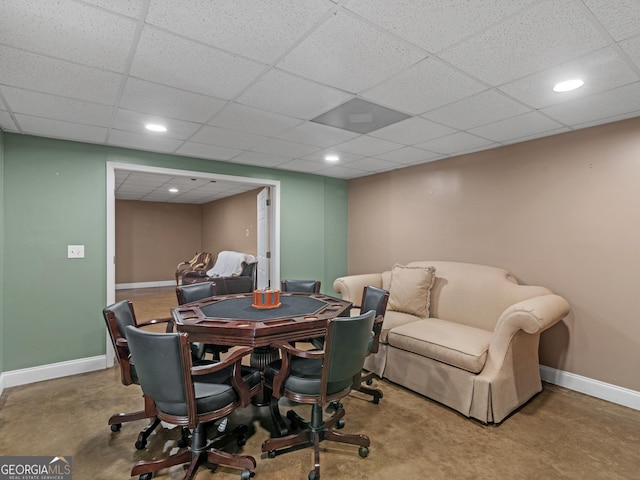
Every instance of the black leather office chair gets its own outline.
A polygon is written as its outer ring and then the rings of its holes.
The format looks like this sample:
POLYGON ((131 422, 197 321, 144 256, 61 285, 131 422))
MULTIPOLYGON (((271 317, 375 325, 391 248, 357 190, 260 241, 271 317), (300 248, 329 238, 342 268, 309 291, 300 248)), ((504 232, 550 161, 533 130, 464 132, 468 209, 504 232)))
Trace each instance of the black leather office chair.
MULTIPOLYGON (((321 288, 321 281, 315 280, 304 280, 286 279, 281 281, 281 292, 296 293, 319 293, 321 288)), ((311 343, 316 349, 321 349, 324 341, 323 337, 312 338, 296 341, 299 342, 311 343)), ((297 342, 293 342, 294 346, 297 342)))
MULTIPOLYGON (((364 287, 362 298, 361 312, 367 312, 371 310, 375 311, 375 318, 373 327, 369 353, 377 353, 379 348, 379 340, 386 311, 389 296, 389 292, 383 289, 369 285, 364 287)), ((378 404, 383 395, 382 391, 378 389, 372 389, 363 384, 371 385, 372 381, 375 376, 375 372, 370 372, 364 375, 360 374, 360 378, 355 381, 353 389, 372 396, 374 404, 378 404)))
MULTIPOLYGON (((153 472, 183 463, 189 463, 184 479, 188 480, 194 477, 200 465, 205 464, 221 465, 241 469, 241 480, 248 480, 253 476, 256 463, 254 457, 229 454, 218 449, 216 439, 208 443, 206 428, 207 424, 224 417, 239 408, 248 406, 252 396, 260 392, 261 384, 260 372, 256 369, 240 365, 243 358, 253 350, 247 347, 239 348, 223 361, 205 365, 193 366, 190 353, 188 333, 156 333, 144 331, 130 326, 125 329, 129 345, 136 367, 140 384, 145 395, 154 399, 158 418, 172 424, 186 426, 193 430, 192 441, 189 450, 159 460, 139 461, 132 469, 131 476, 140 475, 140 480, 151 480, 153 472)), ((237 444, 244 445, 245 438, 237 444)))
MULTIPOLYGON (((125 335, 126 326, 139 327, 166 323, 166 331, 171 331, 173 324, 172 319, 167 318, 141 323, 137 322, 133 306, 129 300, 122 300, 104 308, 103 314, 116 356, 120 371, 122 384, 126 386, 133 384, 138 384, 138 378, 136 368, 130 357, 130 351, 125 335)), ((144 395, 144 410, 130 413, 120 413, 112 415, 109 419, 108 423, 111 427, 112 432, 120 431, 122 423, 135 421, 147 418, 151 419, 149 425, 141 431, 135 443, 136 449, 142 449, 146 447, 148 437, 161 421, 156 416, 156 409, 153 400, 144 395)), ((179 444, 186 445, 187 440, 184 435, 179 444)))
POLYGON ((339 317, 329 321, 324 350, 301 351, 284 342, 279 342, 276 346, 281 349, 282 358, 268 365, 264 372, 265 383, 272 388, 273 395, 278 398, 283 396, 295 402, 312 404, 311 421, 305 422, 291 411, 287 415, 292 422, 292 427, 300 427, 304 430, 283 437, 267 439, 262 446, 262 451, 267 452, 270 458, 276 457, 277 451, 301 445, 314 445, 314 468, 309 474, 309 480, 320 480, 320 441, 331 441, 358 445, 360 457, 365 457, 369 454, 370 439, 365 435, 337 433, 333 427, 341 428, 341 419, 346 414, 342 405, 324 422, 322 408, 324 404, 341 399, 351 391, 354 379, 362 369, 365 358, 369 351, 375 312, 371 310, 361 315, 352 317, 339 317))
POLYGON ((300 280, 286 279, 281 281, 281 292, 294 292, 315 293, 319 293, 321 288, 321 281, 313 280, 300 280))
MULTIPOLYGON (((178 304, 181 305, 211 297, 216 295, 217 291, 215 282, 210 282, 195 283, 176 287, 176 293, 178 304)), ((220 360, 220 353, 227 352, 229 347, 223 345, 209 344, 194 342, 191 345, 192 354, 197 358, 204 359, 207 353, 211 354, 214 360, 220 360)))

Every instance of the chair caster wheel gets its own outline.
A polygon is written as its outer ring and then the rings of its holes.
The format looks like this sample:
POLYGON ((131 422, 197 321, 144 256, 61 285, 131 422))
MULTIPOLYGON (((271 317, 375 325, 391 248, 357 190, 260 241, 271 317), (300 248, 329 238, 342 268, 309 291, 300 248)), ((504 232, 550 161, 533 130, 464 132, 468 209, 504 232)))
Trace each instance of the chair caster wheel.
POLYGON ((340 429, 344 428, 345 424, 345 423, 344 419, 339 419, 336 423, 336 428, 339 429, 340 429))
POLYGON ((370 385, 369 386, 373 384, 373 380, 372 379, 368 379, 367 381, 366 379, 366 385, 370 385))
POLYGON ((139 477, 139 480, 151 480, 153 475, 151 472, 149 472, 144 474, 139 477))
POLYGON ((237 438, 237 446, 239 447, 243 447, 245 444, 246 446, 247 438, 247 437, 243 435, 242 435, 237 438))
POLYGON ((253 472, 247 469, 246 469, 242 471, 241 476, 241 480, 248 480, 253 477, 255 476, 255 472, 253 472))
MULTIPOLYGON (((139 440, 135 442, 135 448, 138 450, 142 450, 146 447, 147 441, 145 440, 139 440)), ((150 476, 149 478, 151 478, 150 476)))
POLYGON ((269 450, 267 454, 268 458, 272 458, 271 459, 276 457, 276 451, 274 450, 269 450))
POLYGON ((177 446, 180 448, 184 448, 184 447, 188 446, 188 440, 184 438, 180 438, 177 442, 177 446))
POLYGON ((118 432, 121 428, 121 424, 117 423, 119 424, 112 424, 110 427, 111 431, 114 432, 118 432))
POLYGON ((316 474, 315 470, 311 470, 308 476, 308 480, 320 480, 320 474, 316 474))
POLYGON ((369 448, 365 446, 360 446, 359 449, 358 454, 359 452, 360 457, 365 458, 368 456, 369 452, 369 448))

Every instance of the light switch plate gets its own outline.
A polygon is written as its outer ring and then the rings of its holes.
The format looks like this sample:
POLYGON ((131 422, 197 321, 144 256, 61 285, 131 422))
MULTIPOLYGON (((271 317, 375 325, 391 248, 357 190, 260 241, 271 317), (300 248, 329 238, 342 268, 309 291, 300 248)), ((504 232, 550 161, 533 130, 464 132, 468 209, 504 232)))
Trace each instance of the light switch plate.
POLYGON ((68 245, 68 253, 67 257, 70 258, 84 258, 85 254, 84 253, 84 245, 68 245))

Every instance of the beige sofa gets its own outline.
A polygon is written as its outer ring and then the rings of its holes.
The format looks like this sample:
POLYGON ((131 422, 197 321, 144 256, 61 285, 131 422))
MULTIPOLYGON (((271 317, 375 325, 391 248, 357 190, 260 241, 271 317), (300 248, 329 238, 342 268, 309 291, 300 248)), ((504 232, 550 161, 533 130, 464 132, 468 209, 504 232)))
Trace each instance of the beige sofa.
POLYGON ((565 317, 570 310, 566 300, 543 287, 519 285, 515 278, 505 270, 489 266, 445 261, 419 261, 381 273, 356 275, 337 278, 333 285, 335 291, 358 307, 365 284, 390 290, 390 299, 383 325, 378 353, 367 358, 365 368, 385 378, 450 407, 465 415, 486 423, 498 423, 542 389, 539 367, 538 350, 540 333, 565 317), (408 302, 407 294, 421 301, 424 294, 428 312, 415 311, 416 305, 403 306, 401 302, 408 302), (418 283, 429 283, 429 274, 417 281, 411 277, 426 271, 434 273, 430 286, 418 283))

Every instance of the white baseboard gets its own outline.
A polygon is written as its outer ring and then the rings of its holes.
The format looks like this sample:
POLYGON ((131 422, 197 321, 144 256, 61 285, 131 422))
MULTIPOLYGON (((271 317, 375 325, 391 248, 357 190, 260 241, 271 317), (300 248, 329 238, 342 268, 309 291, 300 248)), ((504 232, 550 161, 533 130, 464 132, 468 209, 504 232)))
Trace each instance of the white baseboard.
POLYGON ((98 356, 68 361, 17 370, 4 372, 2 375, 4 387, 10 387, 33 383, 37 382, 99 370, 106 368, 106 354, 98 356))
POLYGON ((594 397, 624 406, 640 411, 640 392, 621 387, 567 372, 540 365, 541 380, 553 384, 594 397))
POLYGON ((3 372, 0 372, 0 396, 2 395, 4 388, 5 385, 4 374, 3 372))
POLYGON ((175 286, 175 280, 168 280, 164 281, 145 282, 131 283, 123 283, 115 285, 116 290, 126 289, 141 288, 163 287, 166 286, 175 286))

